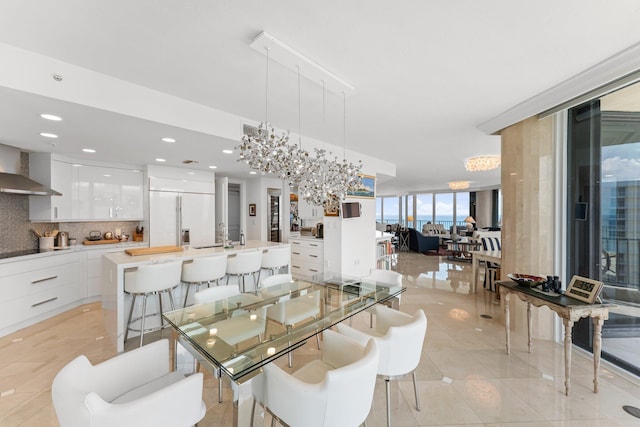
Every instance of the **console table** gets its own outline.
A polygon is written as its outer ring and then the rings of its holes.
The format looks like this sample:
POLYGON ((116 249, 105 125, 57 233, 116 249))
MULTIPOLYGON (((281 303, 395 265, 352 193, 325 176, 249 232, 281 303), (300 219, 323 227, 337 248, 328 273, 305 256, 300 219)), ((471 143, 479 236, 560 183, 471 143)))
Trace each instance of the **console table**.
POLYGON ((594 327, 593 334, 594 381, 594 393, 598 393, 598 381, 602 341, 601 332, 604 321, 608 319, 609 309, 617 306, 613 304, 588 304, 564 295, 550 296, 530 288, 518 285, 510 281, 506 282, 502 281, 498 283, 501 296, 504 304, 506 342, 506 352, 510 354, 510 314, 509 304, 511 295, 516 294, 518 298, 527 303, 528 349, 528 353, 532 352, 532 339, 531 335, 532 329, 531 321, 532 315, 531 306, 546 306, 557 314, 563 321, 565 333, 564 340, 565 380, 565 395, 569 395, 570 388, 572 332, 573 324, 581 318, 586 317, 592 318, 594 327))
POLYGON ((478 250, 481 248, 481 244, 477 242, 473 242, 465 238, 456 241, 450 240, 446 241, 447 247, 448 259, 458 261, 471 261, 471 251, 478 250))

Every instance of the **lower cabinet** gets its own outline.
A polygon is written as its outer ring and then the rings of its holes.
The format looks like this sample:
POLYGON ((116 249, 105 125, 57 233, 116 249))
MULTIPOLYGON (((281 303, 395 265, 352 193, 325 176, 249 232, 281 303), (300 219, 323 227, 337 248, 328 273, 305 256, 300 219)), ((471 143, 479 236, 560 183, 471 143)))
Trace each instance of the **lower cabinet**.
MULTIPOLYGON (((84 297, 90 299, 96 300, 101 296, 102 276, 102 257, 104 254, 124 251, 123 247, 109 247, 109 245, 103 245, 104 247, 83 250, 83 255, 85 260, 86 276, 86 284, 84 297)), ((128 244, 127 248, 145 247, 149 244, 141 242, 139 245, 133 244, 128 244)))
POLYGON ((48 317, 48 313, 61 309, 70 304, 81 300, 83 296, 82 275, 82 260, 83 254, 76 252, 63 254, 8 263, 0 264, 0 336, 41 320, 48 317))
POLYGON ((319 239, 314 239, 294 238, 289 240, 291 247, 291 272, 293 276, 311 276, 323 272, 324 266, 324 248, 323 241, 319 239))

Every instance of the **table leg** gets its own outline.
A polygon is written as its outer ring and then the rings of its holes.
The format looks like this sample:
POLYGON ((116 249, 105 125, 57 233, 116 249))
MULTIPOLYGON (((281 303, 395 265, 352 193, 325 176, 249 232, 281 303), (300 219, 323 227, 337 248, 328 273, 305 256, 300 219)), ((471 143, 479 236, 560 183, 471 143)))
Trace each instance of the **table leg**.
POLYGON ((511 349, 510 340, 510 300, 511 294, 508 292, 504 292, 503 298, 504 302, 505 325, 506 341, 506 349, 507 355, 510 355, 510 347, 511 349))
POLYGON ((528 352, 531 353, 532 351, 532 304, 529 302, 527 302, 527 316, 528 338, 528 352))
POLYGON ((565 330, 564 347, 565 369, 565 395, 569 396, 570 388, 570 384, 572 348, 572 328, 574 322, 568 319, 563 319, 564 328, 565 330))
POLYGON ((594 393, 598 393, 599 383, 599 372, 601 355, 602 335, 601 333, 604 320, 602 317, 593 317, 594 330, 593 333, 593 344, 594 366, 594 393))
MULTIPOLYGON (((251 419, 253 399, 251 383, 251 379, 241 384, 238 384, 233 381, 231 382, 233 391, 233 427, 247 427, 251 425, 251 419)), ((253 424, 257 426, 261 424, 253 424)))
POLYGON ((471 293, 475 294, 477 291, 477 280, 478 264, 479 264, 477 256, 474 254, 472 254, 472 276, 471 289, 471 293))

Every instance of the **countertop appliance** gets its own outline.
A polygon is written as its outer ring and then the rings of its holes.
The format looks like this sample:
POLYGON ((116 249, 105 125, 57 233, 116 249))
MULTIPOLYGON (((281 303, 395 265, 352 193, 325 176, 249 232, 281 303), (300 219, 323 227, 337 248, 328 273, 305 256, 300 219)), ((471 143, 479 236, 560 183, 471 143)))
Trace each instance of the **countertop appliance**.
POLYGON ((323 238, 324 236, 324 226, 322 222, 320 222, 316 224, 316 238, 323 238))
POLYGON ((214 187, 211 188, 211 193, 185 191, 190 189, 185 187, 179 190, 177 186, 171 186, 165 185, 167 180, 155 179, 151 178, 149 197, 150 221, 149 226, 150 230, 149 243, 151 247, 174 245, 179 246, 190 245, 196 247, 211 246, 215 244, 215 204, 214 187), (174 189, 179 191, 167 191, 163 188, 174 189))
POLYGON ((60 248, 66 248, 69 244, 69 236, 68 232, 64 231, 59 231, 56 237, 56 242, 55 246, 59 247, 60 248))

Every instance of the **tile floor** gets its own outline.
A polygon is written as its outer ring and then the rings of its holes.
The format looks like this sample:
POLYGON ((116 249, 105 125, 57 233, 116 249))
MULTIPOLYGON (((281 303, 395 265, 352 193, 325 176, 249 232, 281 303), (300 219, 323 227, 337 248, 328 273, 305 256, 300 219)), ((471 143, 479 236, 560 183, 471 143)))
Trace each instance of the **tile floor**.
MULTIPOLYGON (((640 379, 627 376, 605 363, 601 371, 600 394, 592 393, 592 360, 574 350, 571 396, 563 396, 563 347, 550 341, 535 341, 533 354, 526 353, 526 336, 513 333, 513 355, 507 356, 504 350, 504 332, 500 305, 494 303, 494 295, 482 290, 476 295, 468 295, 471 265, 448 262, 441 257, 402 252, 397 269, 404 274, 404 283, 408 290, 402 295, 401 310, 411 313, 422 307, 428 316, 428 328, 421 363, 417 372, 422 411, 415 411, 411 378, 407 377, 392 385, 393 426, 577 426, 584 427, 607 426, 640 426, 640 421, 622 410, 623 405, 640 406, 640 379)), ((94 364, 113 356, 111 345, 103 338, 102 315, 99 304, 88 304, 0 339, 0 426, 58 426, 50 395, 51 382, 58 370, 77 355, 85 353, 94 364)), ((224 403, 217 403, 216 380, 206 374, 204 396, 209 411, 200 426, 232 426, 231 392, 226 381, 224 403)), ((379 380, 367 426, 385 426, 385 398, 383 381, 379 380)), ((309 344, 295 352, 294 363, 297 367, 317 355, 316 347, 309 344)), ((369 315, 361 314, 354 324, 358 327, 366 327, 369 315)))

